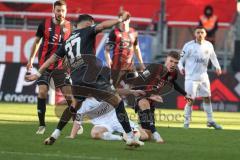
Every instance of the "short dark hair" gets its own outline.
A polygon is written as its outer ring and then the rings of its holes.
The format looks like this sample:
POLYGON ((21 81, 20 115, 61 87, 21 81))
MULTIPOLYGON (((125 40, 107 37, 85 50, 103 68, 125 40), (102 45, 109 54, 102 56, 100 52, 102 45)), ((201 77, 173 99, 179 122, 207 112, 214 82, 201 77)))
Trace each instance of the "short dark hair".
POLYGON ((83 21, 94 21, 94 18, 91 16, 87 14, 81 14, 83 15, 79 15, 77 23, 79 23, 83 21))
POLYGON ((204 7, 204 12, 208 11, 206 10, 211 10, 212 13, 213 11, 213 7, 210 5, 206 5, 205 9, 204 7))
POLYGON ((167 57, 171 57, 178 60, 180 59, 180 54, 176 51, 170 51, 167 55, 167 57))
POLYGON ((64 0, 58 0, 56 1, 55 1, 53 5, 55 9, 56 6, 61 6, 65 5, 66 7, 66 1, 64 0))
POLYGON ((205 28, 201 25, 200 25, 196 27, 195 28, 194 30, 196 31, 198 29, 204 29, 205 31, 205 28))

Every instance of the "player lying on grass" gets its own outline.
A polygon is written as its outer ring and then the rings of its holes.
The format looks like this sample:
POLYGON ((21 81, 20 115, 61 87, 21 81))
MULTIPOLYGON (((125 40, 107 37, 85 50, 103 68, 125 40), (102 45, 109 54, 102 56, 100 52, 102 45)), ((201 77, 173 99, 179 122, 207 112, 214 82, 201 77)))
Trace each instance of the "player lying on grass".
POLYGON ((102 99, 111 104, 116 110, 117 117, 119 121, 127 135, 126 145, 131 146, 137 146, 144 145, 144 143, 140 141, 135 136, 131 128, 126 110, 125 109, 123 101, 112 85, 110 83, 107 77, 100 73, 101 69, 99 66, 100 63, 96 57, 95 50, 95 45, 96 35, 106 28, 109 28, 128 19, 131 15, 129 13, 124 11, 119 19, 113 20, 108 20, 103 22, 96 25, 94 23, 94 19, 89 15, 80 15, 78 19, 77 28, 70 36, 65 42, 59 50, 53 55, 42 65, 37 74, 29 75, 25 76, 27 80, 32 81, 38 79, 45 70, 53 63, 62 58, 66 56, 69 62, 71 70, 72 87, 72 91, 75 99, 71 107, 67 108, 63 113, 61 117, 57 127, 50 137, 46 139, 44 143, 47 145, 53 144, 60 135, 61 131, 76 112, 78 108, 84 100, 84 99, 90 95, 96 98, 102 99))
POLYGON ((155 118, 154 113, 155 109, 154 102, 162 102, 162 99, 160 95, 167 94, 174 89, 184 96, 187 101, 192 101, 192 99, 188 97, 186 92, 176 83, 178 73, 177 68, 178 62, 181 56, 177 52, 171 51, 167 56, 164 66, 160 64, 152 64, 147 66, 146 70, 137 77, 131 80, 130 83, 135 86, 134 89, 139 89, 143 90, 147 93, 145 96, 136 98, 136 102, 134 106, 135 110, 138 114, 141 126, 150 135, 152 135, 154 140, 159 143, 163 143, 164 142, 160 135, 157 131, 155 125, 155 118))
MULTIPOLYGON (((91 131, 91 136, 93 139, 112 140, 121 140, 126 139, 126 135, 121 125, 118 121, 115 110, 114 110, 113 106, 112 106, 106 102, 102 101, 101 102, 92 97, 90 97, 85 100, 82 104, 81 108, 78 110, 77 114, 76 119, 73 124, 72 130, 70 136, 67 138, 75 138, 79 130, 82 129, 82 125, 83 119, 84 117, 88 117, 90 119, 90 123, 94 125, 91 131), (112 134, 116 132, 121 134, 112 134)), ((136 136, 140 137, 140 140, 145 140, 149 139, 147 134, 143 129, 139 128, 137 124, 130 120, 130 124, 136 136)))

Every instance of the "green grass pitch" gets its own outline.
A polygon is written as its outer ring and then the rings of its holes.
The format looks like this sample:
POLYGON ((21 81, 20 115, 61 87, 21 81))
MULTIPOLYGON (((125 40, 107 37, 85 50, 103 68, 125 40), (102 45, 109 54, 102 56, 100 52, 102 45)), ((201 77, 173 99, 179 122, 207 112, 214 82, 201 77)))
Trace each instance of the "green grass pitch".
MULTIPOLYGON (((0 103, 0 160, 64 160, 69 159, 73 160, 77 159, 84 160, 158 160, 156 159, 171 160, 240 160, 240 113, 231 113, 215 112, 214 115, 217 122, 223 126, 224 130, 218 131, 206 128, 206 121, 205 114, 200 111, 194 111, 191 126, 188 130, 181 128, 183 119, 182 114, 183 111, 175 110, 167 110, 163 109, 157 111, 157 120, 158 130, 166 142, 165 144, 157 144, 153 142, 145 142, 145 146, 135 149, 130 149, 126 147, 124 142, 93 140, 90 138, 90 134, 91 125, 86 123, 84 126, 84 134, 79 136, 75 140, 63 138, 69 134, 71 127, 71 123, 67 126, 60 137, 53 146, 47 146, 43 145, 43 140, 51 134, 57 123, 58 119, 55 114, 55 107, 51 106, 47 106, 46 122, 47 120, 47 129, 45 135, 36 135, 37 124, 36 106, 27 104, 10 104, 0 103)), ((127 110, 132 120, 136 120, 132 110, 127 110)))

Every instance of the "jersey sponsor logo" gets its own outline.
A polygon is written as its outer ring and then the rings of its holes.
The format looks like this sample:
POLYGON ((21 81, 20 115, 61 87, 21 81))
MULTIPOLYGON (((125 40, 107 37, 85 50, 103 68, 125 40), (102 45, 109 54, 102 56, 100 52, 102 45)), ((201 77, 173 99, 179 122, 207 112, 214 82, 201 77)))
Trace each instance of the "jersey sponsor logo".
POLYGON ((207 59, 203 58, 196 58, 195 61, 195 63, 202 63, 206 64, 207 63, 207 59))
POLYGON ((62 45, 61 42, 61 35, 55 34, 56 35, 52 36, 52 41, 47 43, 49 43, 49 44, 62 45), (57 41, 59 42, 56 44, 55 43, 57 41))

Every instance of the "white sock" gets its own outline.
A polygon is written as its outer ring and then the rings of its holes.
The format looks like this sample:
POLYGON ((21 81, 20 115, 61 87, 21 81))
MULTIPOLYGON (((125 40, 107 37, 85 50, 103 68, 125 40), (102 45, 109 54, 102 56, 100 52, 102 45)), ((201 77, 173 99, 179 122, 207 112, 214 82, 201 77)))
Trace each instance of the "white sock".
POLYGON ((213 122, 213 119, 212 112, 213 114, 211 102, 209 103, 207 103, 203 102, 203 106, 204 110, 206 113, 207 117, 207 121, 209 122, 213 122))
POLYGON ((128 139, 132 139, 134 136, 134 134, 132 130, 131 132, 127 133, 126 134, 128 139))
POLYGON ((59 135, 60 137, 61 131, 59 129, 55 129, 51 136, 52 137, 56 139, 58 139, 59 135))
POLYGON ((115 135, 110 132, 104 132, 101 138, 101 139, 106 140, 122 140, 122 137, 118 135, 115 135))
POLYGON ((189 124, 191 120, 192 108, 192 106, 191 106, 187 104, 186 103, 184 110, 184 115, 185 119, 184 120, 184 124, 189 124))

